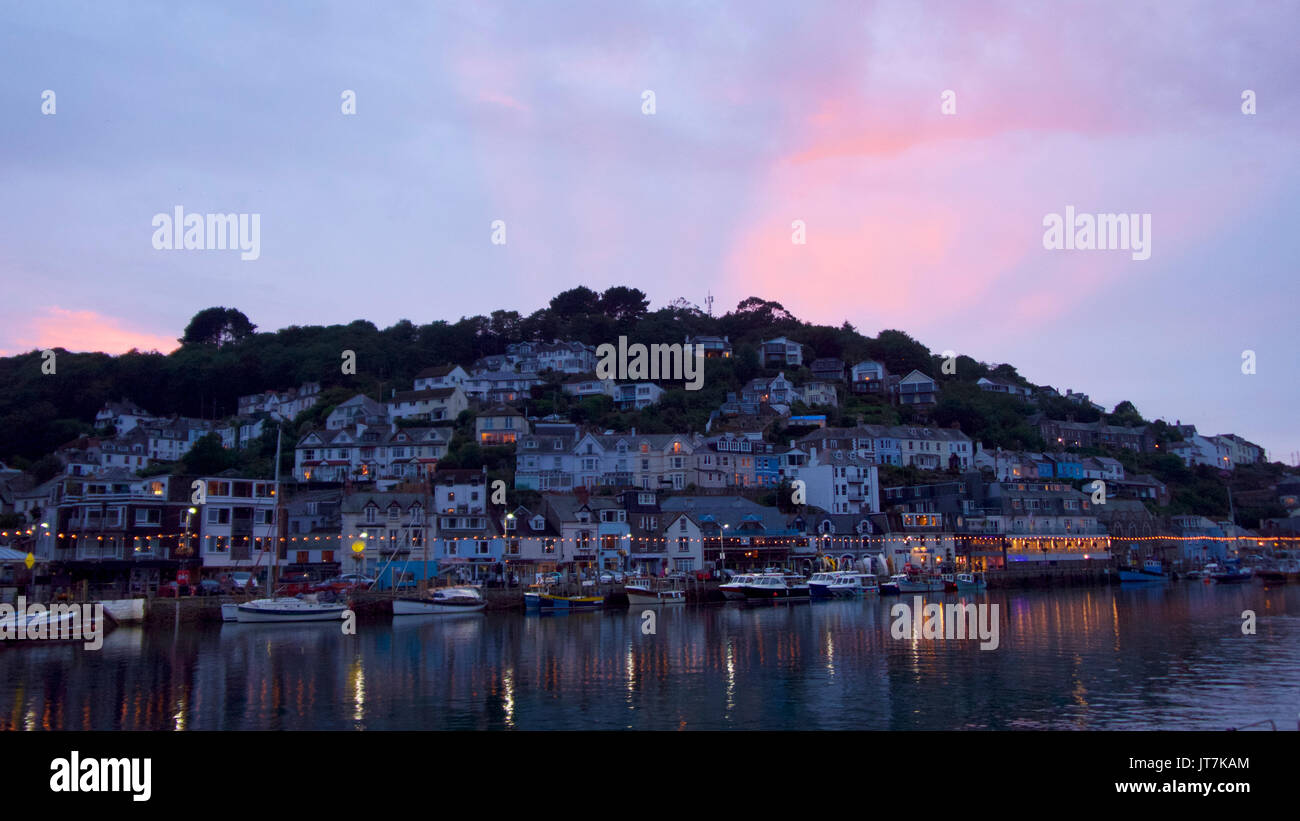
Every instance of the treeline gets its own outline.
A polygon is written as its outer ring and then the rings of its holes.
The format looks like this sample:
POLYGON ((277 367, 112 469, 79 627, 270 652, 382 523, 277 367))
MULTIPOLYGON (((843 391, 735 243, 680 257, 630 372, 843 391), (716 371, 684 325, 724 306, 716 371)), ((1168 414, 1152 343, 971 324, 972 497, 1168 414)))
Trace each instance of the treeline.
MULTIPOLYGON (((332 326, 292 326, 273 332, 259 332, 237 308, 209 307, 193 317, 172 354, 134 351, 117 356, 56 350, 55 374, 43 373, 39 351, 0 359, 0 455, 22 467, 79 435, 92 432, 94 413, 109 400, 131 399, 153 414, 220 419, 236 413, 238 396, 315 381, 345 397, 361 392, 381 400, 395 390, 409 389, 418 371, 439 364, 469 364, 483 356, 503 353, 510 343, 572 338, 594 346, 623 337, 646 343, 682 342, 689 335, 728 336, 734 347, 733 359, 707 361, 703 391, 689 392, 671 384, 661 404, 639 411, 620 411, 604 398, 576 400, 560 391, 561 377, 555 374, 527 409, 530 415, 562 414, 581 422, 619 430, 633 428, 650 432, 702 430, 711 412, 753 377, 776 373, 762 368, 758 350, 762 340, 784 335, 805 345, 805 363, 819 357, 837 357, 851 365, 868 358, 880 361, 895 375, 919 370, 942 382, 943 398, 933 417, 938 424, 958 423, 965 432, 997 447, 1042 447, 1035 430, 1025 422, 1032 409, 1015 400, 979 391, 973 384, 983 375, 1028 384, 1009 364, 990 366, 965 355, 955 358, 956 374, 944 374, 943 358, 901 330, 883 330, 871 338, 846 322, 839 327, 803 323, 777 302, 751 297, 716 318, 682 299, 652 312, 641 290, 620 285, 600 292, 581 286, 559 293, 546 307, 526 316, 511 310, 418 325, 406 318, 383 330, 366 320, 332 326), (343 351, 355 352, 356 375, 342 373, 343 351)), ((832 418, 843 423, 908 421, 908 411, 891 408, 881 399, 848 397, 832 418)), ((806 369, 786 374, 797 380, 811 377, 806 369)), ((1072 404, 1059 413, 1089 413, 1072 404)))

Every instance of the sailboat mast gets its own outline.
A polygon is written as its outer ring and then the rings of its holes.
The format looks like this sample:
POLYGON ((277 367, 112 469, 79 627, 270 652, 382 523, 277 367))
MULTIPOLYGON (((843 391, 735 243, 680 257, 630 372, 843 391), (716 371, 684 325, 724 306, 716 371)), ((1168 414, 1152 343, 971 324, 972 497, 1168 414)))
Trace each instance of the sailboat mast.
POLYGON ((268 598, 274 598, 274 582, 275 568, 278 558, 278 513, 281 501, 280 484, 281 444, 282 431, 277 422, 277 440, 274 475, 274 500, 272 524, 271 554, 268 569, 268 598))

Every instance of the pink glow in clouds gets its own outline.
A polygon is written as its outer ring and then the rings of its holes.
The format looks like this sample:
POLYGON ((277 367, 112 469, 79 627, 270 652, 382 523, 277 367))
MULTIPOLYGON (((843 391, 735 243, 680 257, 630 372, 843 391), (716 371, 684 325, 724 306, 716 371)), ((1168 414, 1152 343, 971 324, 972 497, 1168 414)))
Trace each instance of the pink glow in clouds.
POLYGON ((179 347, 176 338, 158 335, 125 327, 122 320, 86 310, 70 310, 52 306, 43 309, 43 313, 17 321, 11 336, 21 348, 10 351, 0 351, 0 355, 11 355, 33 349, 63 348, 75 352, 103 352, 113 354, 124 353, 132 349, 168 353, 179 347))

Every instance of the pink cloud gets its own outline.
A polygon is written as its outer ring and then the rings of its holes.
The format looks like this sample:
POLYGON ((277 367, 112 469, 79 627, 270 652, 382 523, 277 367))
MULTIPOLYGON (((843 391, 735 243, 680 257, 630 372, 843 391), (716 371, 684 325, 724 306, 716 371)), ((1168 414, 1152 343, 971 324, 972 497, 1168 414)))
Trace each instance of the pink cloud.
POLYGON ((125 327, 123 320, 86 310, 70 310, 50 305, 41 313, 18 321, 12 326, 11 335, 8 339, 10 350, 0 351, 4 356, 33 349, 63 348, 70 351, 85 352, 89 351, 119 354, 134 349, 145 351, 156 350, 167 354, 179 347, 176 338, 125 327))

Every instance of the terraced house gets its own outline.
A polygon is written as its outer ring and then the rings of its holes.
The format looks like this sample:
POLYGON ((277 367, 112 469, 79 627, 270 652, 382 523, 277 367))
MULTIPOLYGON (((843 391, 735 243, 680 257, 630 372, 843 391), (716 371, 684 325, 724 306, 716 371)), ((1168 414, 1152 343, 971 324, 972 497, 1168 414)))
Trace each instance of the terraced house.
POLYGON ((359 425, 352 429, 309 431, 295 446, 294 478, 303 481, 359 481, 408 480, 428 474, 446 453, 450 438, 450 429, 439 427, 422 427, 400 428, 394 424, 384 427, 359 425))
POLYGON ((581 432, 575 425, 539 423, 534 434, 520 438, 516 445, 516 488, 549 491, 566 491, 579 487, 597 486, 682 489, 695 482, 695 467, 692 455, 698 443, 694 438, 684 434, 637 434, 635 430, 625 434, 581 432))

